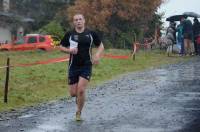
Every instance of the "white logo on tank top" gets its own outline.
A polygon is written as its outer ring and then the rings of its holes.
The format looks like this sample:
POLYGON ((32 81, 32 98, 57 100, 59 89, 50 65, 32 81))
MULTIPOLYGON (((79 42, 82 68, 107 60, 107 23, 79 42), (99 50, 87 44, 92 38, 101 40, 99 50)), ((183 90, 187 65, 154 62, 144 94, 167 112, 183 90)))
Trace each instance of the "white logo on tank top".
POLYGON ((74 35, 74 40, 77 41, 78 41, 78 35, 74 35))

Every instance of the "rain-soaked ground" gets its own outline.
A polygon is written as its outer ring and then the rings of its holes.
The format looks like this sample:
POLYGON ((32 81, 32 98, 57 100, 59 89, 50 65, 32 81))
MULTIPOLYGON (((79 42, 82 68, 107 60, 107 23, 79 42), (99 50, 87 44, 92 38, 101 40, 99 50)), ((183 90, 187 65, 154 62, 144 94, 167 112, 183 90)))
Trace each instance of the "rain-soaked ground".
POLYGON ((73 99, 69 100, 65 99, 36 107, 27 109, 20 112, 13 111, 12 114, 8 113, 0 114, 0 132, 22 132, 20 131, 29 132, 200 132, 200 57, 196 57, 190 61, 178 64, 170 65, 159 68, 136 73, 132 73, 124 75, 114 80, 105 83, 95 89, 87 91, 87 99, 85 107, 82 113, 84 120, 83 122, 74 122, 75 107, 75 103, 73 99))

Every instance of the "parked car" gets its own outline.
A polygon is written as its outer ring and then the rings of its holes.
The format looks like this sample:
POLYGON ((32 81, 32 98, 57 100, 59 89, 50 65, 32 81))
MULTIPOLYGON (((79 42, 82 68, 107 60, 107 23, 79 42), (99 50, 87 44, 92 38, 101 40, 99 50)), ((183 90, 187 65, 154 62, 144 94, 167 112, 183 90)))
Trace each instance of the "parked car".
POLYGON ((16 51, 21 50, 19 51, 28 50, 41 50, 48 51, 53 49, 54 47, 54 42, 53 38, 49 35, 33 34, 27 34, 27 35, 21 38, 20 38, 14 42, 12 43, 4 44, 0 46, 0 50, 3 51, 16 51))

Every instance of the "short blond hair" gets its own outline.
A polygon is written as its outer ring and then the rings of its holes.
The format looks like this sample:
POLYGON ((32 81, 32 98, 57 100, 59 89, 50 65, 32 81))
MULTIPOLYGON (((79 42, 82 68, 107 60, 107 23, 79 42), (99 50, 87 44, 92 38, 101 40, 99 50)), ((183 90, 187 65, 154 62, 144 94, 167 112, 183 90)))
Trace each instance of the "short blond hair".
POLYGON ((83 17, 83 19, 85 19, 84 15, 81 13, 77 13, 73 15, 73 21, 75 16, 79 16, 79 15, 83 17))

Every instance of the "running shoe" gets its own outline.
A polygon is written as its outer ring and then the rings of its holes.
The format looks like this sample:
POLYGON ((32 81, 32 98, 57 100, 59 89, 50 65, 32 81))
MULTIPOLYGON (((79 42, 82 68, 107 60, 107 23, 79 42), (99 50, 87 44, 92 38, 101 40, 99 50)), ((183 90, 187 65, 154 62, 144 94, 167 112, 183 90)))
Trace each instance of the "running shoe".
POLYGON ((76 112, 76 121, 82 121, 81 114, 81 112, 76 112))

